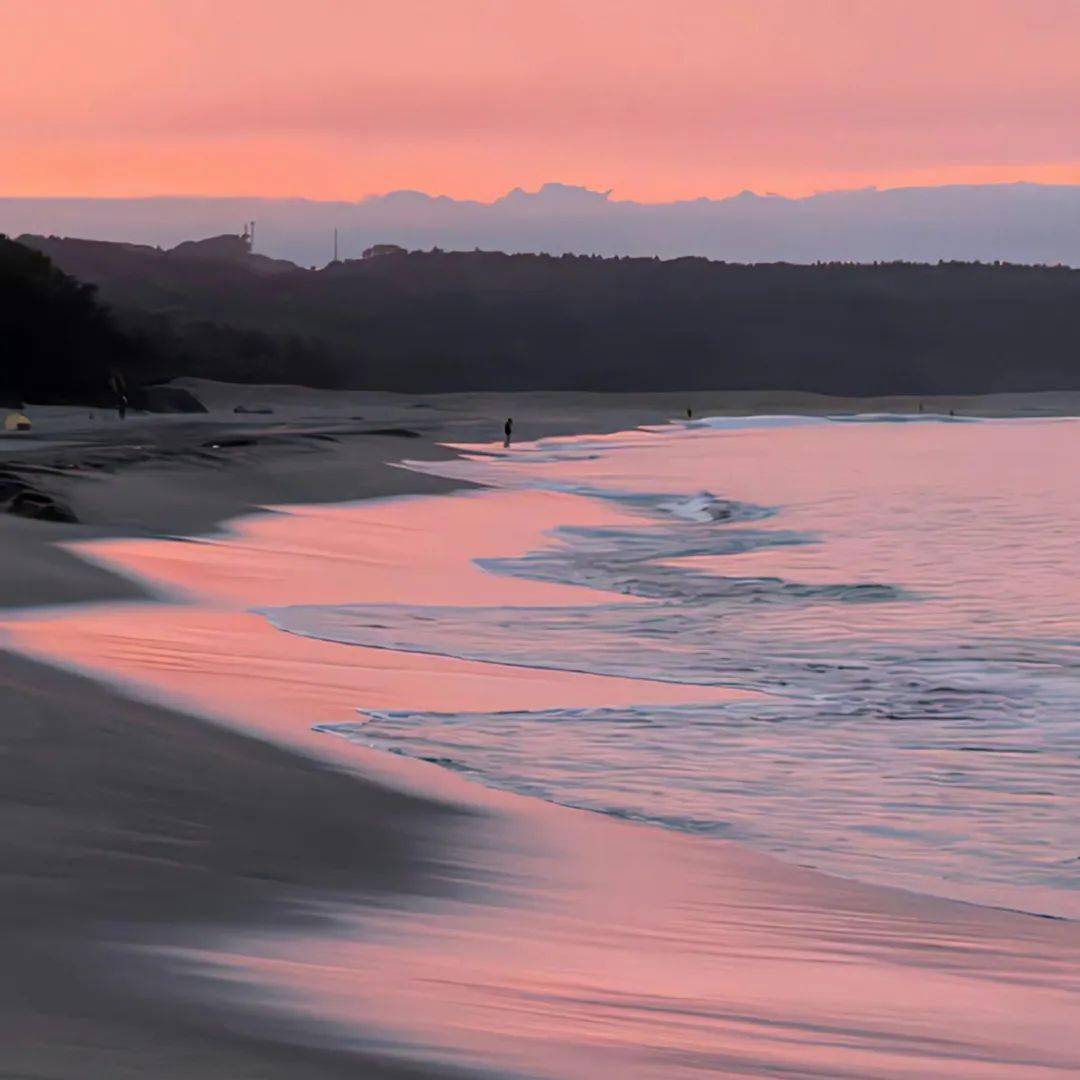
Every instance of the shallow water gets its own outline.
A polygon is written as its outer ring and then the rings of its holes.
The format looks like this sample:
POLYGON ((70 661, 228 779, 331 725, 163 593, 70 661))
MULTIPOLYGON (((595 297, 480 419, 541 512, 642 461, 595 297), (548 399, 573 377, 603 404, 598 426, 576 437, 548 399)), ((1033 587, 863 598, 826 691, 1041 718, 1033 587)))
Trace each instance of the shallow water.
POLYGON ((381 710, 358 700, 358 719, 322 729, 434 762, 519 793, 687 831, 738 839, 796 862, 872 882, 1052 914, 1080 915, 1080 594, 1074 573, 1080 549, 1080 423, 1072 420, 1003 421, 766 419, 718 420, 599 438, 552 440, 502 451, 475 447, 466 459, 433 468, 514 491, 514 499, 557 491, 562 518, 542 545, 514 556, 479 555, 475 563, 490 575, 579 589, 575 603, 436 603, 293 605, 265 610, 273 625, 297 634, 353 644, 529 667, 623 676, 703 687, 703 702, 484 712, 381 710), (765 700, 708 701, 704 689, 721 685, 765 692, 765 700), (612 522, 595 518, 603 504, 621 511, 612 522))

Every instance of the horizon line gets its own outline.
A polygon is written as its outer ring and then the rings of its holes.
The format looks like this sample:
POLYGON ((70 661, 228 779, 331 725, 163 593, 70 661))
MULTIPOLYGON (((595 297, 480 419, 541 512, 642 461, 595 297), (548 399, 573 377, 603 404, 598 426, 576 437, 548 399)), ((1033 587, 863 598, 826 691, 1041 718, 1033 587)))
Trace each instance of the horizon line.
POLYGON ((0 194, 0 202, 96 202, 211 201, 299 202, 356 206, 397 195, 413 195, 433 200, 492 207, 519 193, 526 197, 538 197, 551 188, 594 196, 598 202, 621 205, 654 206, 669 206, 688 203, 722 203, 749 196, 757 199, 793 202, 803 202, 827 196, 864 193, 887 194, 900 192, 1029 187, 1048 189, 1080 189, 1080 181, 1071 183, 1018 179, 931 184, 910 184, 882 187, 874 184, 820 189, 804 194, 788 195, 772 191, 759 192, 747 187, 725 195, 698 195, 651 201, 629 198, 612 197, 615 188, 600 189, 562 181, 545 181, 533 190, 517 185, 489 200, 430 192, 419 188, 397 188, 365 194, 353 199, 290 195, 187 193, 164 192, 148 194, 112 195, 47 194, 0 194))

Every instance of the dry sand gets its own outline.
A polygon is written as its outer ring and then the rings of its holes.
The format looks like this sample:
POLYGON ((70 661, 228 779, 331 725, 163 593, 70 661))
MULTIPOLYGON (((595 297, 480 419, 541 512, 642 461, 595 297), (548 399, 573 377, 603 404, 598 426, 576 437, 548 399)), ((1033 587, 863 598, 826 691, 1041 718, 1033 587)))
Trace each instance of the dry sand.
MULTIPOLYGON (((24 1077, 363 1077, 437 1075, 381 1058, 306 1047, 300 1027, 280 1018, 260 1028, 201 999, 194 983, 151 993, 158 970, 151 956, 119 963, 111 941, 155 941, 179 926, 295 925, 322 898, 363 893, 367 898, 445 894, 444 852, 460 847, 485 811, 416 796, 174 711, 128 699, 87 680, 9 653, 0 653, 4 721, 0 733, 4 821, 0 839, 4 884, 0 925, 5 960, 0 1075, 24 1077)), ((838 402, 805 395, 447 395, 423 398, 187 383, 212 409, 207 416, 114 419, 80 410, 32 409, 33 433, 0 438, 0 472, 17 477, 70 508, 78 523, 41 522, 0 514, 0 605, 6 608, 139 598, 142 586, 80 560, 56 543, 102 536, 183 535, 206 532, 228 517, 265 505, 448 491, 451 483, 389 466, 394 459, 446 454, 436 443, 497 438, 505 414, 514 415, 517 437, 616 430, 681 414, 689 403, 697 413, 915 410, 914 402, 838 402), (274 407, 273 415, 234 415, 235 405, 274 407)), ((927 410, 989 415, 1080 411, 1076 394, 927 402, 927 410)), ((1055 947, 1075 945, 1067 934, 1055 947)))

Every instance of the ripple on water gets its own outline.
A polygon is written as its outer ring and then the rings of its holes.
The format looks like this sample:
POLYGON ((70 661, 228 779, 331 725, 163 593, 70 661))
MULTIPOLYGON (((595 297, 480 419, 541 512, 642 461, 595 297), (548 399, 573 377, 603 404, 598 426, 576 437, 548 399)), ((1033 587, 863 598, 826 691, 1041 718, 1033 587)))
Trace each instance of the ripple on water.
POLYGON ((578 607, 520 608, 357 605, 274 609, 269 616, 282 630, 344 642, 492 662, 709 686, 732 685, 769 693, 769 700, 635 708, 469 713, 368 712, 363 722, 333 727, 337 734, 433 761, 519 793, 690 832, 732 837, 830 871, 927 891, 989 900, 1018 893, 1036 911, 1077 912, 1080 766, 1078 601, 1072 571, 1080 525, 1080 493, 1065 450, 1078 448, 1076 423, 886 424, 877 416, 847 423, 699 424, 642 439, 553 442, 464 463, 486 482, 614 501, 641 520, 618 526, 561 525, 538 550, 477 561, 491 573, 613 593, 613 602, 578 607), (730 489, 717 496, 699 482, 720 460, 730 489))

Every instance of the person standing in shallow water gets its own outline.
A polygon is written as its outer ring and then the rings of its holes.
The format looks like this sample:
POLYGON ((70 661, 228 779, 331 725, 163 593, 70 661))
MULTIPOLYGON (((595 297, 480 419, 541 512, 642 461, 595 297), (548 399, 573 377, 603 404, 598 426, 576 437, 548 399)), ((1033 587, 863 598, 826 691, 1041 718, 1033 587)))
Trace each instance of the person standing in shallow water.
POLYGON ((513 422, 512 418, 507 418, 504 427, 504 448, 509 448, 511 441, 513 422))

